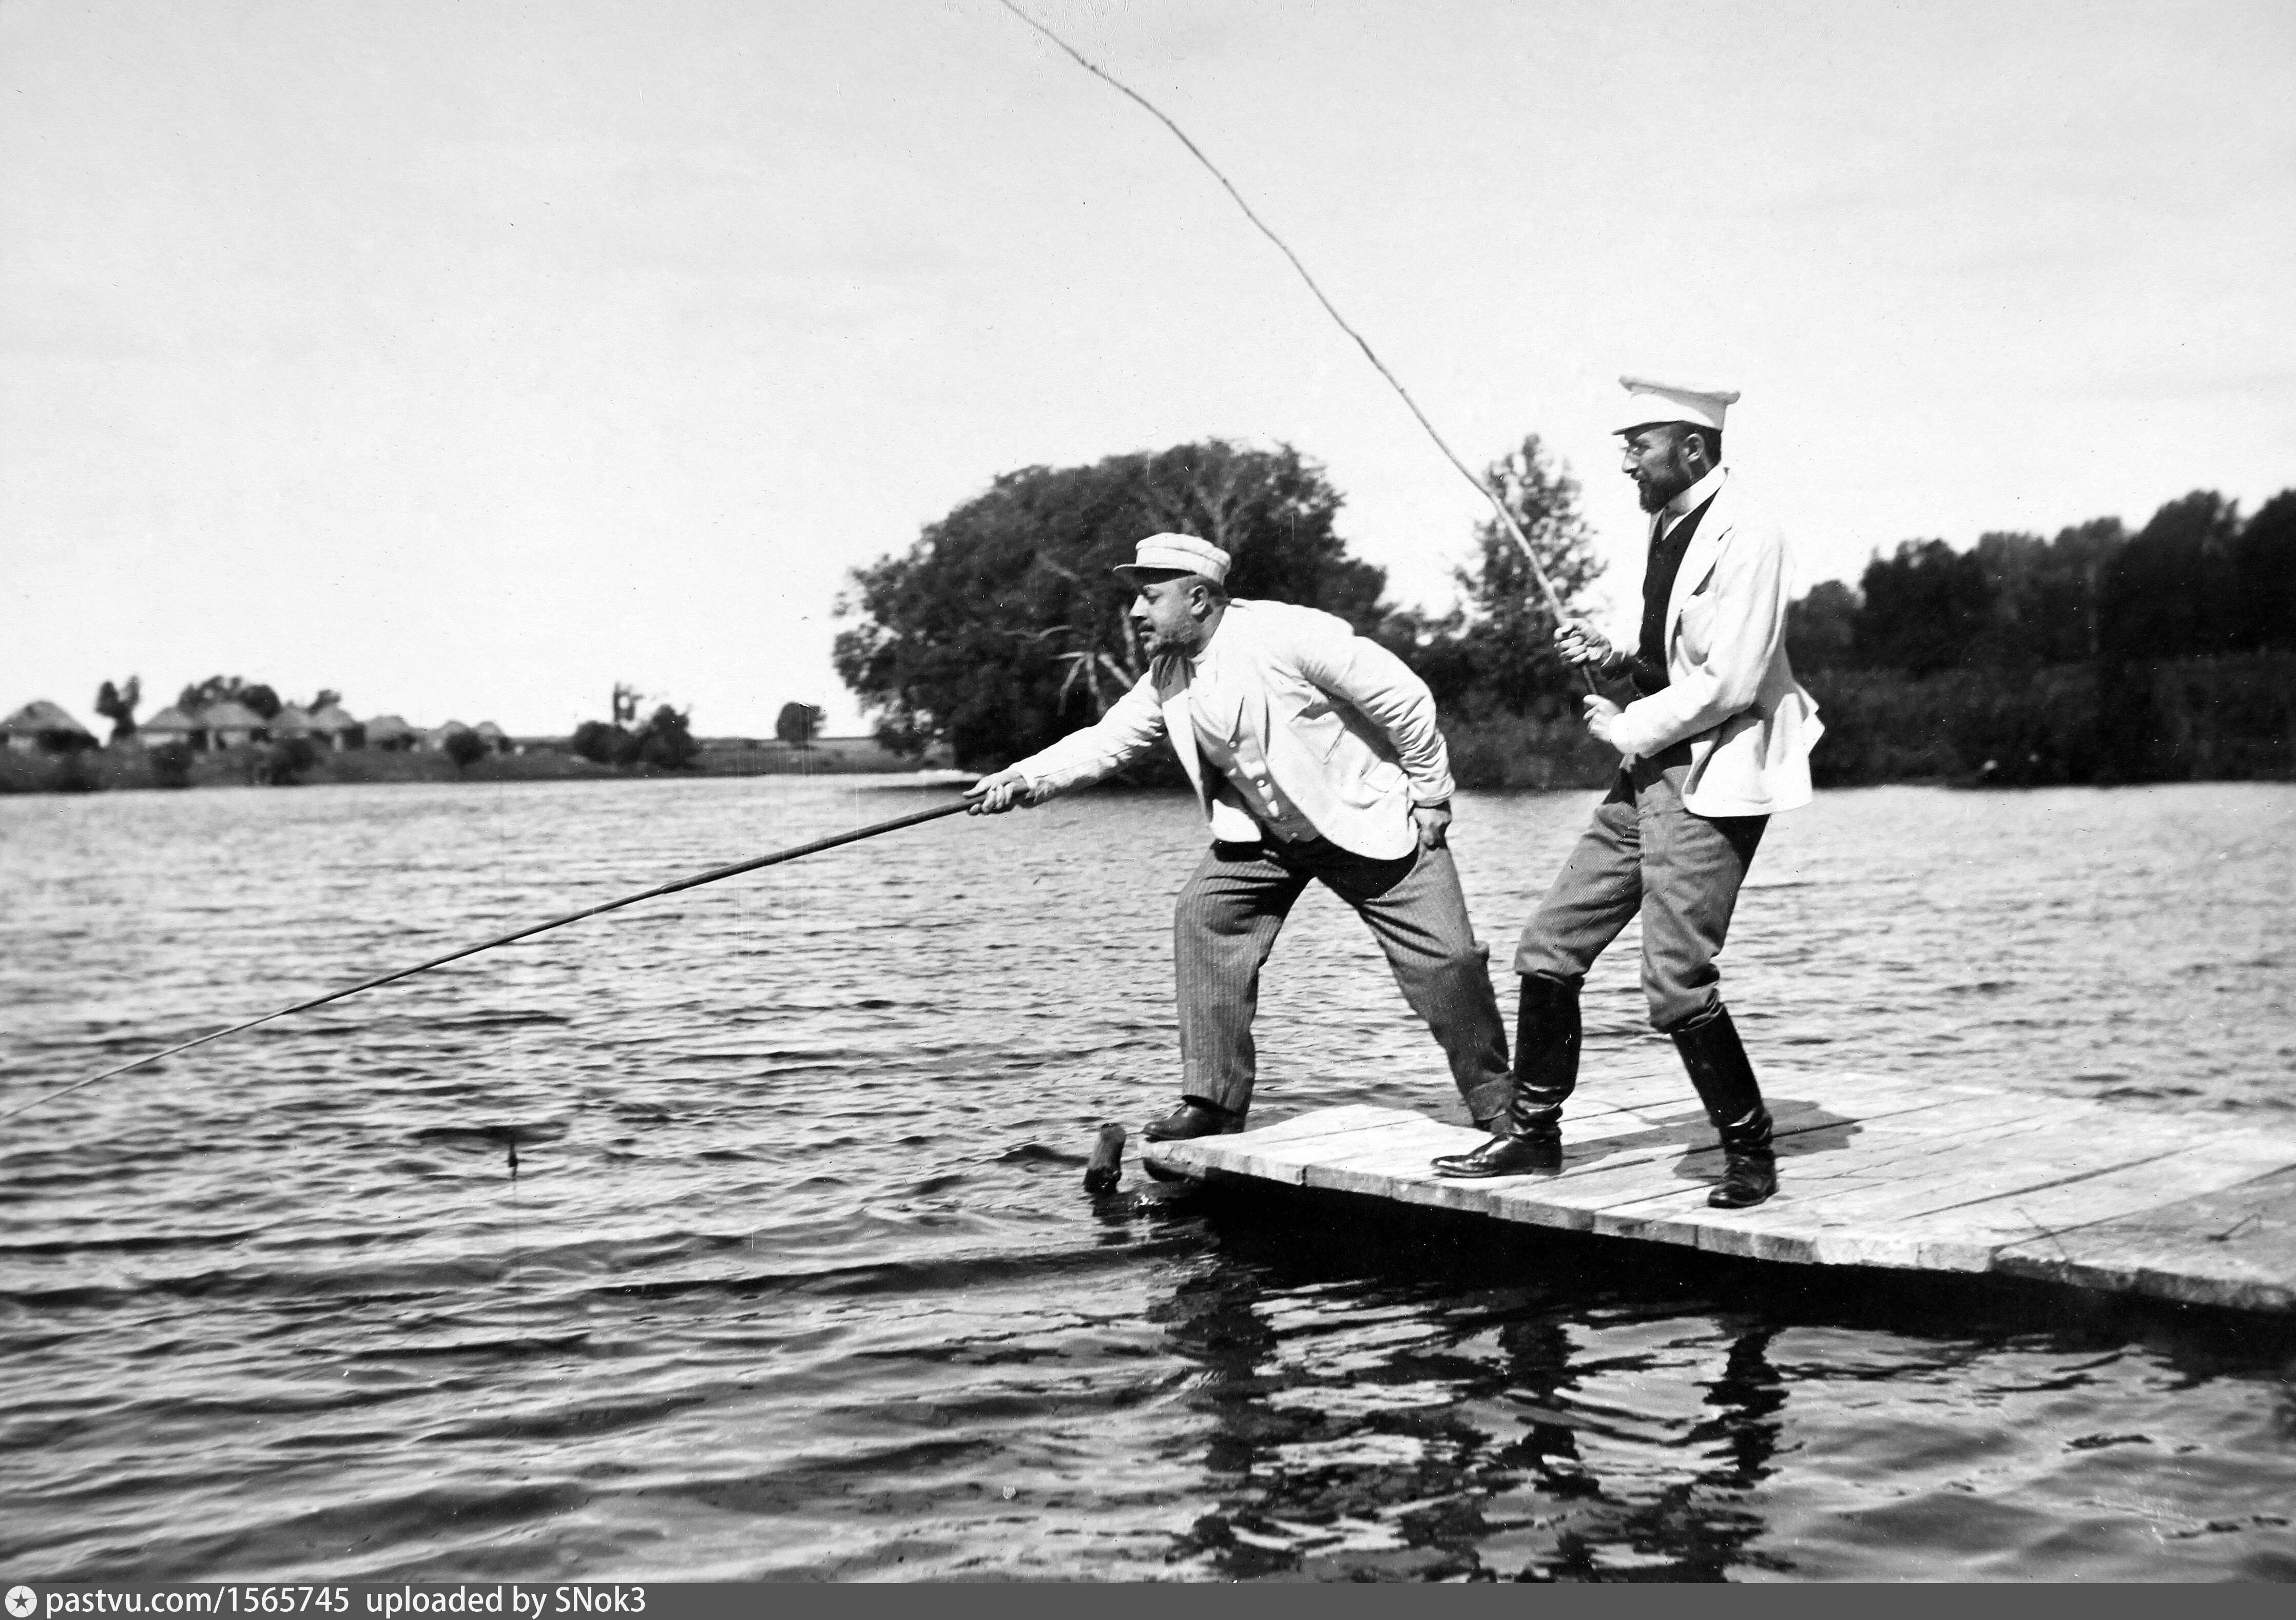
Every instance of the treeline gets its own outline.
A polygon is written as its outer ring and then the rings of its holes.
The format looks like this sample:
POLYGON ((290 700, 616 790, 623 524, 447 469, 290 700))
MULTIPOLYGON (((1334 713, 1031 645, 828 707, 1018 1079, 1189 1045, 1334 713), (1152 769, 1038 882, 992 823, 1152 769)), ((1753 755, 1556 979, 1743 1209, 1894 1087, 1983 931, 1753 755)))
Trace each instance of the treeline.
MULTIPOLYGON (((1232 553, 1231 593, 1323 608, 1398 653, 1435 691, 1459 780, 1467 786, 1594 785, 1616 760, 1583 732, 1576 679, 1552 653, 1553 621, 1518 546, 1495 520, 1484 522, 1456 578, 1458 606, 1437 616, 1387 604, 1384 571, 1349 555, 1336 527, 1344 500, 1318 467, 1285 445, 1263 452, 1211 440, 1074 467, 1015 470, 927 528, 911 548, 856 570, 840 601, 835 663, 890 747, 912 754, 940 743, 967 769, 996 768, 1095 720, 1145 667, 1126 612, 1131 595, 1111 573, 1145 533, 1174 529, 1205 536, 1232 553)), ((1858 586, 1823 584, 1789 610, 1789 649, 1828 726, 1813 769, 1831 784, 1924 777, 2025 783, 2288 773, 2290 669, 2296 665, 2296 491, 2242 520, 2233 504, 2205 492, 2169 503, 2134 536, 2113 519, 2079 526, 2054 537, 1989 534, 1968 554, 1937 541, 1911 542, 1869 567, 1858 586)), ((1577 610, 1601 570, 1575 483, 1532 436, 1487 470, 1570 610, 1577 610)), ((1177 767, 1161 755, 1136 781, 1177 781, 1177 767)))
MULTIPOLYGON (((1335 525, 1344 500, 1319 467, 1286 445, 1262 452, 1213 439, 1078 467, 1021 469, 927 528, 914 547, 855 571, 837 610, 849 623, 834 642, 838 673, 876 716, 880 739, 907 754, 940 743, 963 768, 990 769, 1021 757, 1095 719, 1145 668, 1127 611, 1132 595, 1111 572, 1148 533, 1174 529, 1207 537, 1234 558, 1227 585, 1235 596, 1300 603, 1330 611, 1398 652, 1434 686, 1458 751, 1459 725, 1565 723, 1561 754, 1581 749, 1566 672, 1551 650, 1551 620, 1529 598, 1528 566, 1495 522, 1485 525, 1476 559, 1459 572, 1462 606, 1440 618, 1396 610, 1383 601, 1385 571, 1349 555, 1335 525)), ((1600 567, 1571 484, 1533 438, 1489 470, 1567 600, 1591 584, 1600 567)), ((1537 746, 1485 749, 1491 758, 1516 757, 1524 780, 1545 781, 1560 756, 1543 735, 1537 746)), ((1140 783, 1178 781, 1177 765, 1161 754, 1132 774, 1140 783)))
POLYGON ((2296 490, 2280 493, 2246 519, 2218 493, 2201 490, 2164 505, 2134 535, 2111 517, 2068 528, 2051 539, 2026 533, 1989 532, 1964 553, 1938 540, 1909 541, 1869 565, 1857 586, 1822 583, 1789 610, 1789 651, 1797 673, 1817 698, 1828 733, 1812 764, 1820 781, 1839 784, 1937 776, 2022 784, 2112 782, 2289 775, 2292 710, 2296 710, 2296 490))

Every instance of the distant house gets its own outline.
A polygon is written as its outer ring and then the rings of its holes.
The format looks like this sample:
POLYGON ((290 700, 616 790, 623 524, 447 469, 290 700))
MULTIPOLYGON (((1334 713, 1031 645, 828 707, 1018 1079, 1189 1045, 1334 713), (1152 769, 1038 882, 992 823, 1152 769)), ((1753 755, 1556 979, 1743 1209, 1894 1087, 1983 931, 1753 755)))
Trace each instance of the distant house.
POLYGON ((135 737, 145 747, 153 748, 175 744, 202 750, 208 746, 208 731, 201 720, 171 705, 148 719, 138 723, 135 737))
POLYGON ((312 735, 337 751, 364 748, 366 742, 366 729, 339 704, 331 703, 309 714, 308 722, 312 735))
POLYGON ((506 754, 514 751, 512 739, 494 722, 488 720, 480 723, 474 728, 476 734, 488 744, 491 750, 499 754, 506 754))
POLYGON ((472 728, 459 721, 451 719, 443 724, 422 734, 419 746, 425 751, 445 751, 447 739, 455 732, 470 732, 472 728))
POLYGON ((270 724, 252 710, 234 700, 226 700, 206 707, 200 712, 200 723, 208 730, 212 748, 226 749, 269 740, 270 724))
POLYGON ((99 746, 95 737, 58 705, 51 701, 41 700, 29 702, 0 722, 0 744, 10 749, 27 752, 67 753, 99 746))
POLYGON ((421 734, 399 716, 383 715, 373 718, 365 724, 365 745, 371 749, 387 751, 404 751, 415 748, 421 734))
POLYGON ((313 734, 310 714, 295 704, 286 704, 271 718, 270 730, 274 738, 283 740, 292 738, 310 739, 313 734))

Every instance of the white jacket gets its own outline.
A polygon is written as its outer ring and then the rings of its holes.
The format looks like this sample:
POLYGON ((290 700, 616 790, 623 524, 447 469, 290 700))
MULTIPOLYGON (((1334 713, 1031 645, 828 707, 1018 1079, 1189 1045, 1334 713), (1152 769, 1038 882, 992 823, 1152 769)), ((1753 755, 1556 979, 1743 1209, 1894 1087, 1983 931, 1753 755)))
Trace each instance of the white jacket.
POLYGON ((1613 733, 1613 743, 1628 757, 1647 758, 1686 740, 1693 759, 1682 795, 1685 807, 1705 817, 1775 814, 1808 805, 1812 796, 1807 757, 1823 732, 1813 700, 1792 678, 1784 646, 1788 560, 1784 534, 1726 472, 1686 552, 1669 598, 1664 634, 1669 686, 1627 705, 1613 733))
MULTIPOLYGON (((1392 860, 1412 853, 1418 840, 1411 809, 1450 798, 1454 786, 1431 691, 1399 659, 1328 613, 1290 604, 1231 600, 1216 629, 1226 688, 1244 693, 1275 787, 1326 839, 1365 856, 1392 860)), ((1218 839, 1251 843, 1263 836, 1256 820, 1221 795, 1225 779, 1201 760, 1191 708, 1189 660, 1166 655, 1095 724, 1072 733, 1011 767, 1052 795, 1102 779, 1153 748, 1160 734, 1169 738, 1218 839)), ((1213 719, 1243 723, 1242 712, 1213 719)))

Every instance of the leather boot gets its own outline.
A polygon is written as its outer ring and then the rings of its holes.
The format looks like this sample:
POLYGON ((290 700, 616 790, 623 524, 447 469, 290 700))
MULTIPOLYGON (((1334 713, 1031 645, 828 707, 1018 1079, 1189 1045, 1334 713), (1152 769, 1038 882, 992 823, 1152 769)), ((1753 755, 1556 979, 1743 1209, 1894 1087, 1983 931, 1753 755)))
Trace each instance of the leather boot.
POLYGON ((1710 1207, 1739 1209, 1759 1204, 1776 1192, 1776 1178, 1771 1121, 1750 1062, 1726 1008, 1718 1002, 1712 1012, 1671 1034, 1693 1084, 1718 1134, 1726 1160, 1723 1179, 1709 1195, 1710 1207))
POLYGON ((1559 1174, 1562 1161, 1560 1120, 1564 1102, 1576 1086, 1581 1032, 1578 983, 1528 975, 1522 978, 1519 1005, 1513 1092, 1507 1110, 1490 1140, 1467 1154, 1439 1156, 1431 1162, 1436 1174, 1459 1180, 1533 1174, 1559 1174))

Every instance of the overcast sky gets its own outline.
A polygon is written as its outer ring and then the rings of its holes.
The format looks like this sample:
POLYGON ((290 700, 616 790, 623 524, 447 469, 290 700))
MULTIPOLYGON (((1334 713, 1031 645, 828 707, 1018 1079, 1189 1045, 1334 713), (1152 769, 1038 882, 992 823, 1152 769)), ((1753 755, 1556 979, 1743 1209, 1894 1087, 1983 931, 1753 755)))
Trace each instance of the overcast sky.
MULTIPOLYGON (((45 695, 88 720, 94 685, 140 672, 150 711, 212 672, 345 692, 352 710, 557 732, 602 713, 617 678, 692 708, 702 733, 767 732, 785 700, 824 702, 836 731, 861 724, 827 656, 841 578, 1004 472, 1217 436, 1296 445, 1347 495, 1342 531, 1404 601, 1444 605, 1479 503, 1284 265, 1164 129, 988 1, 575 0, 0 0, 0 710, 45 695)), ((1120 4, 1037 0, 1031 8, 1178 119, 1299 252, 1471 463, 1538 431, 1581 478, 1621 606, 1637 587, 1642 528, 1605 430, 1626 370, 1740 389, 1728 458, 1784 518, 1804 581, 1855 577, 1876 547, 2149 512, 2200 486, 2255 503, 2296 480, 2296 331, 2284 288, 2296 258, 2296 5, 2221 4, 1120 4)))

